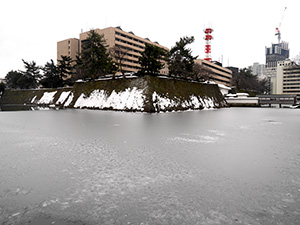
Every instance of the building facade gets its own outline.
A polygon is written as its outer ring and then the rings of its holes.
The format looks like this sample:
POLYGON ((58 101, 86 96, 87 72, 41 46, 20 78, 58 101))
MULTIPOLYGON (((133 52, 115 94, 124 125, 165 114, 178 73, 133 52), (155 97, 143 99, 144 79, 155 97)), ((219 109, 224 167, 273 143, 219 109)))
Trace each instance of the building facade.
POLYGON ((68 56, 72 58, 74 61, 76 58, 76 56, 79 52, 79 39, 74 38, 70 38, 62 41, 57 42, 57 60, 60 60, 62 55, 64 56, 68 56))
POLYGON ((276 76, 277 72, 277 63, 286 59, 289 58, 289 52, 288 43, 286 42, 282 42, 277 44, 272 44, 272 46, 268 48, 266 46, 266 59, 265 72, 265 76, 270 78, 276 76))
MULTIPOLYGON (((124 72, 137 72, 141 67, 138 60, 145 48, 146 43, 156 46, 169 51, 169 49, 163 46, 156 42, 152 42, 147 38, 142 38, 137 36, 132 32, 127 32, 123 31, 120 27, 110 27, 103 29, 94 29, 94 31, 101 35, 104 35, 108 49, 116 47, 123 49, 126 53, 122 62, 122 68, 124 72)), ((57 43, 57 56, 59 60, 60 55, 70 55, 74 60, 77 56, 71 53, 77 52, 81 53, 81 45, 88 37, 88 32, 84 32, 79 34, 79 39, 68 39, 57 43)), ((168 74, 167 65, 165 68, 160 71, 163 74, 168 74)))
POLYGON ((231 87, 232 77, 232 72, 230 69, 223 67, 221 63, 217 62, 212 62, 205 60, 200 59, 196 59, 194 63, 198 63, 204 67, 210 70, 211 77, 210 79, 218 84, 224 85, 228 87, 231 87))
POLYGON ((283 61, 279 61, 277 65, 277 76, 272 78, 272 94, 296 94, 299 101, 300 95, 300 66, 298 65, 294 62, 288 59, 287 59, 283 61))
POLYGON ((264 75, 265 65, 263 64, 259 64, 258 62, 254 62, 256 63, 252 63, 254 64, 248 68, 253 72, 251 73, 258 76, 262 76, 264 75))

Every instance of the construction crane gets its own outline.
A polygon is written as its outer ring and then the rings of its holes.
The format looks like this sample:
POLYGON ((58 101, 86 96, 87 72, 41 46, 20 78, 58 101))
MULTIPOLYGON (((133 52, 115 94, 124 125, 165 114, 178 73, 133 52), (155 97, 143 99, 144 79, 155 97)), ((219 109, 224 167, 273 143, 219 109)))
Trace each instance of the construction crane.
POLYGON ((277 26, 275 36, 278 36, 278 43, 280 43, 281 38, 281 34, 280 30, 281 26, 284 16, 285 12, 287 8, 286 6, 285 8, 282 15, 281 20, 278 27, 277 26))

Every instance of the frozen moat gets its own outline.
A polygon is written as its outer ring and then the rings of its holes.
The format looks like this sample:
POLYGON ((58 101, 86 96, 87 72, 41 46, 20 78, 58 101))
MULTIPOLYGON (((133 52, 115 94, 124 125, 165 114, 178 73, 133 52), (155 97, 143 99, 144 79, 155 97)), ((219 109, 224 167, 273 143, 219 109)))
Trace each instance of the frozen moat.
POLYGON ((275 224, 300 224, 300 110, 259 108, 231 108, 226 109, 154 114, 83 110, 0 112, 0 224, 32 224, 88 225, 101 224, 137 224, 141 225, 160 224, 240 224, 244 225, 275 224))

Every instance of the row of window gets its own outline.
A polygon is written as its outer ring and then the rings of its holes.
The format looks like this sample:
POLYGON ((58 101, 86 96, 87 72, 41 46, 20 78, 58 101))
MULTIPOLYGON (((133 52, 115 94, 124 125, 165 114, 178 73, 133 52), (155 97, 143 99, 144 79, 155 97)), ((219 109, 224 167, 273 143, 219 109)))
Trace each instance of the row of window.
POLYGON ((300 83, 283 83, 283 86, 288 86, 295 85, 299 85, 300 88, 300 83))
MULTIPOLYGON (((116 38, 116 42, 117 41, 127 44, 134 46, 134 45, 126 41, 116 38)), ((136 50, 134 49, 130 49, 130 51, 137 52, 135 53, 141 54, 144 50, 143 48, 143 51, 136 50)))
POLYGON ((123 37, 134 41, 142 44, 144 44, 146 43, 140 40, 129 36, 118 32, 115 32, 115 34, 123 37))
POLYGON ((137 55, 131 54, 127 52, 126 55, 130 57, 137 58, 142 54, 139 53, 140 52, 133 49, 129 48, 116 44, 116 46, 126 51, 132 51, 137 53, 139 54, 137 55))
POLYGON ((143 50, 144 50, 144 46, 141 46, 131 42, 121 39, 116 37, 115 40, 129 45, 139 48, 143 50))
POLYGON ((299 73, 296 75, 284 74, 284 78, 300 78, 300 74, 299 73), (290 76, 289 77, 289 75, 290 75, 290 76))
POLYGON ((300 90, 296 91, 298 90, 294 91, 296 90, 289 90, 287 91, 283 91, 283 93, 300 93, 300 90))
POLYGON ((300 87, 298 86, 294 87, 283 87, 283 89, 299 89, 300 92, 300 87))
MULTIPOLYGON (((203 63, 204 66, 214 69, 227 74, 230 75, 231 75, 231 72, 230 72, 226 70, 220 69, 222 68, 215 67, 209 64, 203 63)), ((226 78, 228 78, 227 76, 226 78)))
POLYGON ((230 81, 227 81, 231 79, 230 78, 226 76, 213 72, 210 73, 215 77, 216 76, 218 76, 226 79, 226 81, 222 80, 218 80, 224 82, 225 82, 229 84, 230 84, 230 81))
POLYGON ((139 64, 139 62, 134 60, 126 59, 128 58, 123 58, 122 61, 131 62, 129 63, 139 64))
POLYGON ((121 64, 123 68, 124 67, 131 68, 132 69, 139 70, 140 68, 140 67, 128 65, 126 64, 121 64))
POLYGON ((291 82, 300 81, 300 79, 285 79, 282 81, 287 82, 291 82))
POLYGON ((297 74, 299 74, 299 71, 291 71, 287 72, 284 72, 284 75, 297 74))

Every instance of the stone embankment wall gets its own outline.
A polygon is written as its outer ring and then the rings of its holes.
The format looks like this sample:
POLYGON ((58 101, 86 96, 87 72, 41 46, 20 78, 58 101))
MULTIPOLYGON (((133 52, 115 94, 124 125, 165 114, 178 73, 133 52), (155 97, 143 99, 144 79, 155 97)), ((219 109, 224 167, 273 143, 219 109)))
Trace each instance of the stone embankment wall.
POLYGON ((42 106, 64 108, 84 108, 108 110, 151 112, 213 108, 226 107, 226 102, 216 84, 208 84, 165 78, 167 77, 155 77, 151 76, 133 77, 135 76, 124 79, 104 79, 93 82, 78 82, 71 88, 48 89, 30 90, 5 90, 0 100, 0 105, 23 105, 32 107, 37 106, 42 106))

